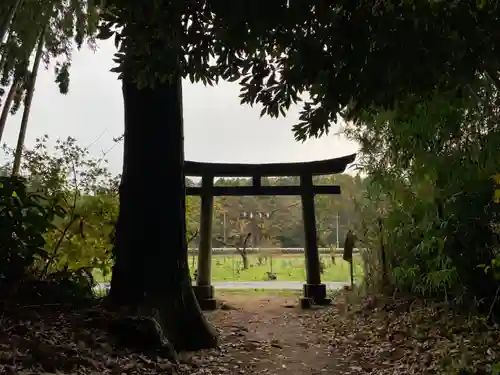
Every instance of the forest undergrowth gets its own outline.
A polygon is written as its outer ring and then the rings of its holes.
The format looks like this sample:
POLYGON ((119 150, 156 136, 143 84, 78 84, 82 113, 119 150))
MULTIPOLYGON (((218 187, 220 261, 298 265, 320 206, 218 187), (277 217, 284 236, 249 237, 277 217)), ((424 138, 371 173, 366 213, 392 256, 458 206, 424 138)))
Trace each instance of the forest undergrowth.
POLYGON ((61 304, 40 304, 4 308, 0 320, 3 331, 0 337, 0 372, 7 374, 182 374, 319 374, 323 373, 346 374, 498 374, 500 357, 500 328, 478 316, 458 311, 445 304, 410 298, 361 298, 358 293, 342 292, 335 296, 332 306, 303 311, 298 308, 295 297, 278 296, 222 294, 221 309, 206 314, 223 338, 219 348, 189 353, 179 353, 178 363, 138 346, 122 346, 114 334, 119 316, 108 311, 95 301, 78 307, 61 304))

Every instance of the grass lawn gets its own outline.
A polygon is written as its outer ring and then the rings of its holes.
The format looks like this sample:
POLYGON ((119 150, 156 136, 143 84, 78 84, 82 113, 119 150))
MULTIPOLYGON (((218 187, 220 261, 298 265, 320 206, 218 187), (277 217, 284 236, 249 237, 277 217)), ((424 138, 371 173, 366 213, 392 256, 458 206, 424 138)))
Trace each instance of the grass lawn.
MULTIPOLYGON (((218 282, 231 281, 265 281, 269 280, 267 272, 275 274, 278 281, 305 281, 305 264, 304 255, 290 254, 283 254, 263 255, 253 254, 248 256, 249 266, 248 270, 243 270, 242 265, 242 258, 238 255, 218 255, 212 256, 212 281, 218 282)), ((324 271, 322 275, 322 281, 337 281, 341 282, 349 280, 349 264, 343 260, 341 256, 336 257, 333 263, 330 255, 321 255, 320 257, 324 267, 324 271)), ((359 280, 362 276, 362 269, 361 258, 355 254, 354 259, 354 278, 359 280)), ((189 264, 192 276, 197 268, 197 256, 189 256, 189 264)), ((97 271, 94 275, 97 282, 109 281, 109 277, 105 279, 97 271)))
MULTIPOLYGON (((279 281, 305 281, 305 263, 304 256, 293 254, 289 255, 277 254, 264 256, 262 255, 253 254, 248 256, 249 266, 248 270, 243 270, 242 265, 242 258, 238 255, 215 255, 212 259, 212 281, 265 281, 269 280, 267 272, 274 273, 279 281)), ((337 256, 334 263, 329 255, 321 255, 321 260, 324 265, 324 271, 322 275, 322 281, 349 281, 349 264, 343 260, 341 256, 337 256)), ((362 276, 362 266, 360 256, 354 256, 354 275, 356 279, 362 276)), ((190 256, 189 261, 192 275, 197 267, 197 256, 190 256)))

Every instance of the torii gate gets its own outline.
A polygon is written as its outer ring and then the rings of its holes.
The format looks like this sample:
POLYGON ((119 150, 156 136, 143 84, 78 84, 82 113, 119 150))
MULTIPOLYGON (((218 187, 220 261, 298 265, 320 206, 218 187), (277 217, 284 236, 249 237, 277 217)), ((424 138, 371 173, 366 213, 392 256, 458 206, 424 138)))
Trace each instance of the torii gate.
POLYGON ((326 304, 330 302, 326 295, 326 285, 321 283, 320 263, 317 240, 314 198, 315 194, 341 194, 340 186, 314 186, 313 181, 313 176, 335 174, 344 172, 348 164, 354 162, 356 154, 352 154, 347 156, 319 161, 295 163, 246 164, 226 163, 212 163, 185 161, 185 175, 202 179, 201 187, 186 187, 187 195, 201 196, 200 235, 198 259, 197 281, 194 290, 200 306, 204 309, 215 309, 214 289, 211 284, 213 200, 215 196, 274 196, 297 195, 301 197, 305 240, 306 283, 303 289, 303 301, 302 306, 308 306, 312 303, 319 304, 326 304), (261 177, 284 177, 287 176, 300 176, 300 186, 262 186, 261 177), (252 186, 214 186, 214 177, 251 177, 253 181, 252 186))

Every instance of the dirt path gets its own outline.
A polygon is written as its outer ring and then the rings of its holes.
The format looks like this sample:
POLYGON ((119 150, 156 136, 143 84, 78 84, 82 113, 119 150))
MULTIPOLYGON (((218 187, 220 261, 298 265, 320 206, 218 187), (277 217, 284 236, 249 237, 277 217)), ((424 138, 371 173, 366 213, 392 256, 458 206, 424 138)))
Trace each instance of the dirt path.
MULTIPOLYGON (((119 345, 110 330, 116 323, 116 316, 96 306, 79 309, 70 306, 56 305, 7 309, 0 315, 0 374, 12 374, 35 375, 39 374, 168 375, 282 374, 293 375, 327 374, 336 375, 388 375, 491 374, 500 362, 500 328, 485 324, 484 318, 458 312, 435 302, 400 298, 360 300, 352 299, 347 295, 337 297, 331 307, 304 312, 296 307, 297 297, 226 294, 223 298, 231 307, 206 314, 221 333, 221 345, 217 348, 191 353, 180 353, 181 364, 173 363, 166 358, 143 352, 138 348, 119 345)), ((139 341, 145 338, 136 332, 139 341)))
POLYGON ((331 356, 328 335, 322 335, 322 328, 315 323, 315 315, 320 314, 321 310, 314 310, 304 311, 297 307, 297 297, 270 296, 231 295, 221 298, 231 309, 224 309, 213 312, 207 314, 212 323, 220 330, 223 340, 222 353, 206 353, 204 360, 219 358, 223 364, 219 366, 203 361, 212 369, 204 368, 211 373, 258 374, 278 374, 296 375, 335 374, 335 360, 331 356))

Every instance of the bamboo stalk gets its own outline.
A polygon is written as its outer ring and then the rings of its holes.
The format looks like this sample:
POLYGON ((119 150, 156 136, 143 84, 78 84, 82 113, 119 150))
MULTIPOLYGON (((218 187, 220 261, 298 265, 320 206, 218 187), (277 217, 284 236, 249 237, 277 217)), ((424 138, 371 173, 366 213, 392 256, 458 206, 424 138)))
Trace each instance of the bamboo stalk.
POLYGON ((20 6, 22 4, 23 0, 15 0, 14 4, 11 7, 8 12, 6 17, 5 18, 1 20, 0 29, 0 42, 3 42, 4 38, 7 33, 10 24, 15 15, 17 10, 20 6))
POLYGON ((45 26, 40 35, 37 49, 33 65, 32 72, 29 78, 29 82, 26 95, 20 129, 15 153, 12 173, 13 177, 19 174, 22 155, 27 129, 28 122, 36 83, 37 76, 45 42, 46 27, 45 26))
POLYGON ((16 92, 18 89, 21 81, 20 77, 15 77, 9 91, 4 103, 0 117, 0 142, 1 142, 3 134, 9 113, 11 107, 15 97, 16 92))

